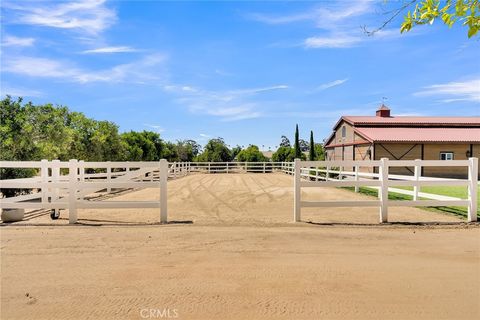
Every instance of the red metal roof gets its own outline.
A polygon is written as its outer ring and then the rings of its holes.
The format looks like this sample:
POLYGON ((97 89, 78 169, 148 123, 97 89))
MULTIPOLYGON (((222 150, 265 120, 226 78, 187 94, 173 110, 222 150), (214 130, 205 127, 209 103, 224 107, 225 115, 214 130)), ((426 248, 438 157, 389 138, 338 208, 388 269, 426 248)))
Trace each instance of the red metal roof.
POLYGON ((354 130, 364 137, 373 142, 454 142, 458 143, 462 142, 467 143, 480 143, 480 128, 409 128, 387 127, 357 127, 354 130))
POLYGON ((365 125, 435 125, 442 125, 465 126, 471 125, 472 126, 480 126, 480 117, 426 117, 404 116, 390 117, 368 116, 343 116, 342 119, 354 125, 364 124, 365 125))

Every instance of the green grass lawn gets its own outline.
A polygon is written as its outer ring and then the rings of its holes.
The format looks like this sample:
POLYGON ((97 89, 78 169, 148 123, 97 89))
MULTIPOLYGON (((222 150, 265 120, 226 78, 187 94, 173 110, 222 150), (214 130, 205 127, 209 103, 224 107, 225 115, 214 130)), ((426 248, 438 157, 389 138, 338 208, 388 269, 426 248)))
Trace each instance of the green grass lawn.
MULTIPOLYGON (((468 191, 467 187, 459 186, 426 186, 420 188, 420 192, 442 195, 460 198, 463 199, 467 199, 468 195, 468 191)), ((465 217, 467 216, 467 207, 455 207, 418 207, 425 210, 426 210, 450 214, 465 217)), ((412 196, 397 193, 393 192, 389 192, 389 200, 413 200, 412 196)), ((360 187, 360 193, 361 193, 377 197, 379 191, 366 187, 360 187)), ((477 200, 478 205, 477 216, 480 216, 480 188, 479 190, 477 200)), ((399 189, 413 190, 413 187, 395 187, 399 189)), ((348 190, 354 191, 354 187, 349 187, 348 190)), ((421 200, 427 199, 420 197, 421 200)))

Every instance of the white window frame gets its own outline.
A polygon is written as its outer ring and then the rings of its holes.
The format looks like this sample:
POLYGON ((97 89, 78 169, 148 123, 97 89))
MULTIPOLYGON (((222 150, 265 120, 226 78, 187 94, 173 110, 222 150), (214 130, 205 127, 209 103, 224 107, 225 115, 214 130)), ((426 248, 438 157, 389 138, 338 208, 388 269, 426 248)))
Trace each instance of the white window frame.
POLYGON ((445 152, 440 152, 439 159, 442 160, 448 161, 450 160, 454 160, 454 152, 448 151, 443 151, 445 152))

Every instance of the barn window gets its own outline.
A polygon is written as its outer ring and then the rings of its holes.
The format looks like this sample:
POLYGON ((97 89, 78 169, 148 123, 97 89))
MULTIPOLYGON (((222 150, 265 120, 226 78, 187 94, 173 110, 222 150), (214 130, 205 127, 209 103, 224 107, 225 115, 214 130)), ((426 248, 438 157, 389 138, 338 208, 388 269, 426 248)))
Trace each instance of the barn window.
POLYGON ((454 160, 454 153, 452 152, 440 152, 440 160, 454 160))
POLYGON ((346 136, 346 128, 344 125, 342 128, 342 138, 345 138, 346 136))

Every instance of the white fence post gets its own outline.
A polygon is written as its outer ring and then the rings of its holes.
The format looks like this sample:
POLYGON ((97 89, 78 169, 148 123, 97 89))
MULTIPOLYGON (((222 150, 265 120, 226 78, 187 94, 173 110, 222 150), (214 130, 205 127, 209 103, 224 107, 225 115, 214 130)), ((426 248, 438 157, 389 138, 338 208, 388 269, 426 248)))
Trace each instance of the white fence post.
POLYGON ((209 161, 208 166, 208 171, 209 175, 211 172, 211 167, 210 169, 211 165, 209 161))
MULTIPOLYGON (((84 160, 80 160, 77 164, 77 181, 78 181, 83 183, 85 180, 85 167, 84 160)), ((82 192, 84 187, 82 186, 81 188, 77 188, 78 192, 79 190, 77 200, 82 201, 84 200, 84 193, 82 192)))
POLYGON ((266 164, 267 163, 263 162, 263 173, 267 172, 266 171, 266 164))
POLYGON ((478 158, 473 157, 469 158, 468 177, 469 182, 468 187, 468 198, 469 202, 468 211, 468 221, 471 222, 477 221, 477 213, 478 181, 478 158))
POLYGON ((77 172, 78 168, 76 159, 71 159, 69 162, 69 224, 73 224, 77 222, 77 182, 78 184, 77 177, 77 172))
POLYGON ((301 190, 300 186, 301 180, 301 170, 300 159, 295 159, 294 162, 294 222, 298 222, 301 221, 301 190))
POLYGON ((319 169, 320 168, 316 167, 315 176, 315 181, 318 181, 319 179, 319 169))
MULTIPOLYGON (((414 175, 414 179, 417 183, 419 181, 421 172, 421 160, 419 159, 415 159, 414 175)), ((413 200, 416 201, 418 200, 418 194, 420 190, 420 188, 418 185, 414 185, 413 190, 413 200)))
POLYGON ((42 197, 41 199, 42 203, 47 203, 48 201, 48 189, 47 187, 49 178, 48 175, 49 175, 48 170, 48 160, 42 158, 41 163, 41 179, 42 183, 41 192, 42 197))
MULTIPOLYGON (((355 167, 355 172, 354 181, 358 182, 359 180, 359 167, 357 164, 355 167)), ((355 192, 358 193, 359 191, 359 186, 357 185, 353 188, 355 188, 355 192)))
POLYGON ((326 170, 326 174, 325 181, 329 181, 330 179, 330 167, 331 166, 327 165, 326 170))
MULTIPOLYGON (((52 182, 57 183, 59 182, 60 176, 60 160, 53 160, 52 163, 52 182)), ((59 197, 59 188, 54 186, 53 191, 52 202, 57 201, 58 201, 59 197)), ((59 209, 55 207, 54 211, 55 215, 57 215, 58 217, 59 209)))
POLYGON ((167 202, 167 194, 168 196, 167 189, 168 167, 168 161, 165 159, 161 159, 159 163, 159 176, 160 198, 160 223, 168 223, 167 202))
MULTIPOLYGON (((111 166, 110 161, 107 161, 107 166, 108 164, 107 171, 107 182, 110 183, 111 181, 111 168, 112 170, 111 166)), ((108 187, 107 190, 108 193, 111 193, 111 187, 108 187)))
POLYGON ((226 166, 226 172, 228 175, 229 171, 229 164, 227 161, 226 166))
POLYGON ((381 183, 379 191, 379 198, 381 202, 380 207, 380 223, 388 222, 388 165, 388 158, 381 158, 380 162, 379 171, 379 179, 381 183))

